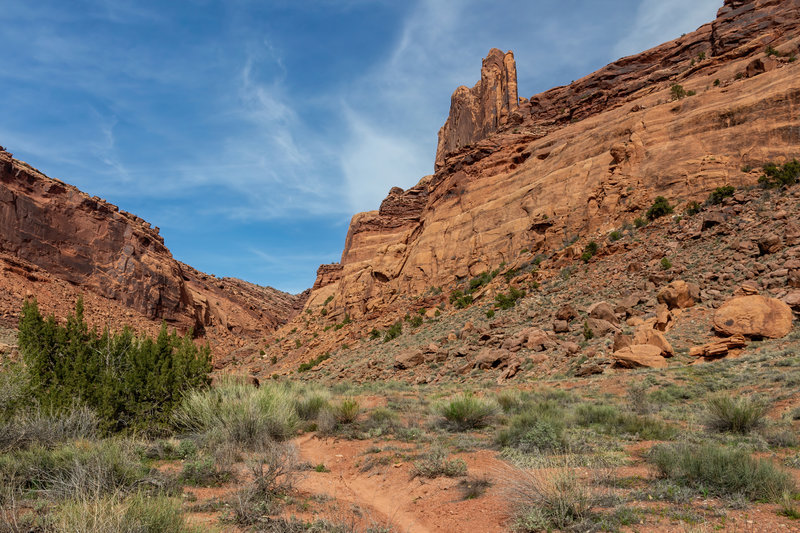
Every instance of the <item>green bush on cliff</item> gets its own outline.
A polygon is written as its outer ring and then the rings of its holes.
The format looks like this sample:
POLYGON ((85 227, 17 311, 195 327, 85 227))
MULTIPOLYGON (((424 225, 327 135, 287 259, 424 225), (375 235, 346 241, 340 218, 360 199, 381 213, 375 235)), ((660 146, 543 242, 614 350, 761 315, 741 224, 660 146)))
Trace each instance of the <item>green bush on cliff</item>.
POLYGON ((164 323, 157 338, 136 337, 128 327, 117 333, 90 329, 84 319, 83 302, 80 298, 65 324, 59 324, 53 315, 42 317, 36 300, 24 302, 19 323, 19 347, 28 371, 28 393, 42 408, 54 411, 67 411, 77 404, 91 407, 99 416, 104 430, 114 432, 132 428, 149 429, 168 423, 172 410, 179 402, 183 391, 209 385, 210 348, 195 346, 190 333, 181 338, 173 331, 170 335, 164 323))
POLYGON ((646 214, 647 219, 651 221, 669 214, 673 213, 673 207, 669 205, 668 201, 665 197, 661 196, 657 196, 654 201, 653 205, 649 208, 646 214))

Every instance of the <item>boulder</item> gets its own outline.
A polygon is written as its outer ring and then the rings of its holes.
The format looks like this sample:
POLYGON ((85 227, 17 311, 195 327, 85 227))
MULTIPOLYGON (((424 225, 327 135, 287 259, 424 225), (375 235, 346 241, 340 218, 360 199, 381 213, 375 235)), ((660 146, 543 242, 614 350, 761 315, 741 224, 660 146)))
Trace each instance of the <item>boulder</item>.
POLYGON ((529 328, 524 331, 526 338, 526 346, 529 350, 538 351, 542 351, 554 348, 557 346, 557 341, 547 333, 537 328, 529 328))
POLYGON ((620 332, 620 333, 615 334, 612 349, 615 352, 620 350, 633 344, 633 338, 629 335, 624 334, 620 332))
POLYGON ((409 369, 417 366, 425 362, 425 355, 422 350, 416 349, 410 349, 402 352, 396 356, 394 366, 396 369, 403 370, 409 369))
POLYGON ((671 345, 660 331, 658 331, 647 325, 642 325, 637 328, 633 336, 632 344, 643 344, 656 346, 661 349, 661 355, 665 357, 671 357, 674 355, 674 351, 671 345))
POLYGON ((795 290, 790 292, 782 298, 782 301, 791 307, 800 312, 800 290, 795 290))
POLYGON ((758 249, 761 255, 776 253, 782 248, 782 241, 779 235, 770 233, 762 236, 757 240, 758 249))
POLYGON ((561 344, 562 348, 570 355, 574 355, 580 351, 580 345, 572 341, 568 341, 561 344))
POLYGON ((575 377, 584 377, 592 375, 602 374, 604 370, 601 366, 593 362, 587 362, 580 366, 575 372, 575 377))
POLYGON ((560 307, 557 311, 555 315, 555 319, 569 322, 570 321, 578 316, 577 312, 571 304, 567 304, 560 307))
POLYGON ((488 348, 483 348, 478 354, 473 364, 473 367, 482 369, 499 368, 506 366, 510 360, 511 354, 508 350, 488 348))
POLYGON ((569 332, 569 323, 565 320, 554 320, 553 324, 553 328, 554 332, 559 333, 565 333, 569 332))
POLYGON ((671 309, 679 308, 681 309, 691 307, 700 299, 700 289, 695 283, 688 283, 682 280, 676 280, 660 290, 657 296, 658 302, 665 304, 671 309))
POLYGON ((618 324, 618 320, 615 315, 613 308, 606 302, 601 302, 593 304, 587 311, 590 317, 607 321, 612 324, 618 324))
POLYGON ((656 316, 653 324, 653 328, 662 332, 666 332, 672 328, 674 324, 674 317, 666 304, 657 305, 656 312, 656 316))
POLYGON ((641 367, 648 368, 665 368, 667 365, 667 361, 661 354, 661 349, 656 346, 646 344, 638 345, 634 344, 613 353, 612 356, 615 361, 615 366, 626 368, 637 368, 641 367))
POLYGON ((715 313, 713 320, 714 329, 720 333, 727 336, 740 335, 751 337, 780 338, 785 336, 791 331, 793 318, 791 308, 785 303, 777 299, 756 295, 750 295, 733 298, 724 303, 715 313))
POLYGON ((706 230, 718 225, 723 224, 726 220, 724 215, 720 212, 711 212, 704 215, 702 220, 701 227, 702 230, 706 230))
POLYGON ((594 318, 590 318, 585 322, 595 337, 603 337, 609 333, 616 333, 621 330, 615 325, 606 320, 594 318))

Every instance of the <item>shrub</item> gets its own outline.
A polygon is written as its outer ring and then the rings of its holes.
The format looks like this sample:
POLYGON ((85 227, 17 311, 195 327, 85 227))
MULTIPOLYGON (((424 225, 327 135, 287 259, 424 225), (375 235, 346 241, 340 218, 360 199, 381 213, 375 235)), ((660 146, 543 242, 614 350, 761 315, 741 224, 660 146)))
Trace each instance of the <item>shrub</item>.
POLYGON ((679 84, 672 85, 670 90, 671 94, 671 97, 673 101, 682 99, 687 96, 687 93, 683 87, 679 84))
POLYGON ((383 342, 385 343, 390 341, 396 338, 402 334, 402 320, 399 320, 393 324, 386 332, 384 336, 383 342))
MULTIPOLYGON (((264 523, 263 517, 280 513, 280 499, 293 489, 295 480, 295 474, 298 469, 297 453, 294 447, 270 443, 259 450, 249 462, 250 469, 253 481, 247 486, 236 493, 232 499, 228 502, 230 507, 228 514, 224 517, 225 521, 241 526, 256 526, 264 523)), ((276 529, 270 528, 270 531, 296 531, 293 529, 276 529)), ((270 520, 269 524, 277 528, 276 521, 270 520)), ((303 527, 299 527, 297 531, 308 531, 303 527)))
POLYGON ((594 333, 590 326, 589 326, 588 322, 584 322, 583 329, 583 335, 585 340, 590 340, 594 337, 594 333))
POLYGON ((330 358, 330 352, 326 352, 319 355, 315 358, 307 362, 300 364, 298 368, 298 372, 302 373, 310 370, 322 362, 330 358))
POLYGON ((742 397, 734 398, 727 394, 721 393, 710 397, 707 401, 707 426, 711 429, 722 432, 745 434, 761 426, 769 406, 760 399, 749 397, 742 397))
POLYGON ((24 302, 19 323, 19 347, 28 370, 30 393, 42 407, 55 412, 72 408, 77 402, 93 409, 101 419, 104 429, 114 431, 135 427, 147 429, 166 424, 172 411, 186 390, 208 386, 211 367, 209 347, 199 348, 193 343, 191 332, 181 338, 174 332, 170 335, 164 322, 156 340, 146 337, 136 338, 128 328, 117 334, 89 329, 84 319, 82 299, 78 299, 74 311, 63 325, 58 324, 54 316, 43 318, 35 300, 24 302))
POLYGON ((179 501, 163 496, 154 496, 139 493, 131 497, 124 499, 118 495, 98 496, 70 501, 60 506, 52 520, 55 530, 82 533, 118 533, 122 532, 179 533, 194 531, 186 525, 179 501))
POLYGON ((622 237, 622 233, 618 230, 613 230, 609 235, 609 240, 613 242, 620 240, 622 237))
POLYGON ((671 262, 668 257, 663 257, 660 262, 660 267, 661 265, 662 270, 669 270, 673 266, 671 262))
POLYGON ((692 201, 688 203, 686 208, 684 212, 687 216, 694 216, 702 211, 702 207, 697 201, 692 201))
POLYGON ((669 214, 673 213, 673 207, 669 205, 667 199, 662 196, 657 196, 654 201, 653 205, 649 208, 646 214, 647 219, 651 221, 669 214))
POLYGON ((800 162, 795 158, 792 162, 788 162, 781 166, 771 163, 767 164, 763 166, 764 175, 761 176, 758 181, 763 187, 770 188, 775 188, 785 186, 790 186, 796 184, 800 178, 800 162))
POLYGON ((498 293, 495 297, 496 305, 501 309, 506 310, 515 306, 518 300, 522 298, 526 295, 525 291, 518 289, 514 287, 510 287, 508 294, 502 293, 498 293))
POLYGON ((191 461, 184 462, 182 471, 179 478, 182 483, 189 485, 204 487, 208 487, 219 486, 229 481, 232 477, 231 473, 227 468, 221 467, 217 464, 214 458, 205 456, 191 461))
POLYGON ((495 311, 494 309, 490 309, 486 311, 486 317, 489 319, 493 318, 495 315, 495 311))
POLYGON ((462 309, 468 307, 473 301, 473 297, 470 293, 465 294, 461 291, 456 289, 456 290, 451 291, 450 298, 450 303, 457 309, 462 309))
POLYGON ((640 217, 636 217, 638 218, 635 218, 633 223, 635 228, 639 228, 643 227, 647 224, 646 220, 640 217))
POLYGON ((542 402, 528 406, 523 412, 512 417, 508 428, 500 430, 496 437, 497 443, 503 447, 512 447, 527 453, 533 453, 550 452, 564 448, 566 441, 564 434, 565 428, 563 419, 564 415, 563 411, 551 402, 542 402))
POLYGON ((467 465, 463 460, 459 459, 447 460, 448 454, 446 450, 437 447, 433 449, 414 463, 411 472, 412 479, 417 477, 434 478, 443 476, 448 477, 457 477, 466 475, 467 471, 467 465))
POLYGON ((675 429, 671 426, 655 418, 627 413, 621 413, 616 406, 609 405, 581 404, 575 409, 575 421, 578 426, 593 426, 610 435, 633 435, 643 440, 662 440, 674 437, 675 429))
POLYGON ((372 328, 374 329, 369 333, 369 336, 370 340, 375 340, 381 337, 380 331, 376 328, 372 328))
POLYGON ((410 317, 408 321, 412 328, 416 328, 422 325, 424 319, 422 315, 417 314, 412 317, 410 317))
POLYGON ((150 471, 142 465, 130 443, 121 441, 102 441, 97 443, 67 444, 50 450, 36 446, 23 450, 17 450, 0 456, 0 484, 13 487, 17 491, 35 491, 46 494, 49 498, 62 500, 127 491, 140 484, 150 476, 150 471))
POLYGON ((298 416, 295 409, 294 394, 288 387, 278 383, 264 383, 259 389, 227 379, 223 379, 219 385, 207 390, 193 391, 186 395, 174 415, 175 424, 180 429, 213 438, 221 437, 226 441, 250 447, 266 440, 286 440, 293 435, 298 423, 298 416))
POLYGON ((718 187, 711 193, 708 198, 706 203, 710 205, 717 205, 721 203, 725 198, 733 196, 735 192, 735 187, 728 185, 729 186, 718 187))
POLYGON ((776 501, 785 492, 794 492, 795 487, 790 475, 779 469, 767 459, 755 459, 744 449, 733 449, 714 444, 693 445, 683 444, 665 444, 655 446, 648 456, 648 461, 656 467, 659 476, 669 479, 678 484, 705 491, 717 496, 723 496, 740 493, 752 500, 776 501))
POLYGON ((497 413, 497 406, 495 403, 485 399, 476 397, 468 393, 464 393, 457 396, 448 402, 440 405, 437 408, 438 413, 446 420, 451 427, 458 431, 462 431, 486 426, 491 418, 497 413))
POLYGON ((80 407, 58 414, 44 411, 40 408, 21 411, 5 423, 0 424, 0 451, 25 448, 34 445, 50 448, 58 444, 73 440, 84 439, 89 440, 97 436, 99 421, 96 414, 90 408, 80 407))
POLYGON ((310 388, 299 393, 294 402, 295 409, 299 417, 303 420, 310 421, 316 419, 321 411, 329 407, 330 394, 322 389, 310 388))
POLYGON ((338 424, 349 424, 356 421, 360 410, 360 406, 358 401, 352 398, 346 398, 333 407, 333 414, 338 424))

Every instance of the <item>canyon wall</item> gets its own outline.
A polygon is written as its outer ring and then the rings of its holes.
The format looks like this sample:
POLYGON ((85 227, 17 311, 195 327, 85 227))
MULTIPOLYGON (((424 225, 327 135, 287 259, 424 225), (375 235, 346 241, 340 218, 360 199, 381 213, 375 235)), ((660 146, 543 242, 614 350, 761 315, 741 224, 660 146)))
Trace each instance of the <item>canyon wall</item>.
POLYGON ((597 237, 641 216, 659 194, 669 198, 679 214, 689 200, 703 201, 714 188, 725 185, 744 186, 756 184, 761 164, 800 157, 800 64, 794 60, 799 54, 800 0, 727 1, 715 20, 696 31, 635 56, 623 58, 575 82, 517 102, 514 57, 493 49, 484 61, 480 81, 473 89, 459 88, 454 95, 449 118, 439 134, 435 173, 408 190, 393 189, 377 211, 357 214, 352 219, 340 264, 322 267, 307 306, 316 307, 332 296, 334 315, 377 316, 399 298, 411 297, 497 267, 502 261, 512 261, 522 249, 550 252, 597 237))
MULTIPOLYGON (((234 345, 233 335, 260 336, 283 324, 303 307, 305 295, 296 296, 230 278, 216 278, 197 271, 173 258, 158 230, 145 221, 97 197, 91 197, 72 186, 48 177, 0 148, 0 287, 2 311, 7 318, 15 316, 25 295, 40 295, 46 302, 45 311, 56 311, 63 316, 72 306, 77 295, 88 292, 98 296, 97 307, 110 306, 119 314, 125 314, 128 325, 146 328, 165 319, 183 331, 191 327, 199 334, 234 345), (61 288, 49 299, 49 289, 57 284, 61 288)), ((113 323, 118 322, 109 307, 103 314, 113 323)))

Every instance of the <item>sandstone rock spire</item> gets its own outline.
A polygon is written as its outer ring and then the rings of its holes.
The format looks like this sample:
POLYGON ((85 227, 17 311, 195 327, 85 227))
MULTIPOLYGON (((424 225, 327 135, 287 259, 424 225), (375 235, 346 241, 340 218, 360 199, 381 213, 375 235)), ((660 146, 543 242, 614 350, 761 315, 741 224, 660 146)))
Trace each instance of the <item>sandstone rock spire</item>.
POLYGON ((483 60, 480 81, 471 89, 464 86, 458 87, 452 95, 449 117, 439 132, 436 159, 436 168, 443 166, 445 155, 484 138, 509 122, 511 114, 518 109, 517 73, 513 52, 504 53, 494 47, 483 60))

